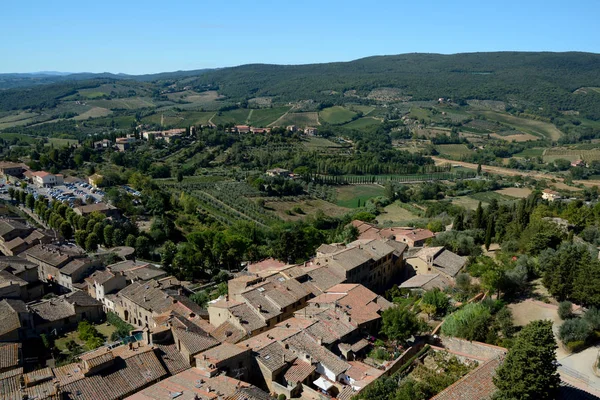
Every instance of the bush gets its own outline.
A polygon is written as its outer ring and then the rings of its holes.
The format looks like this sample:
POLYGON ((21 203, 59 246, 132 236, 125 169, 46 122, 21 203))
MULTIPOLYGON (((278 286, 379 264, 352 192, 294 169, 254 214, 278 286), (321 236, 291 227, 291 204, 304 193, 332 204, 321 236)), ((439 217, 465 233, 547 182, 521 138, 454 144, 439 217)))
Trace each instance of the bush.
POLYGON ((278 396, 278 400, 286 400, 286 395, 282 393, 283 394, 279 394, 278 396))
POLYGON ((563 301, 559 303, 558 310, 558 314, 561 319, 564 320, 568 319, 573 317, 572 310, 572 303, 569 301, 563 301))
POLYGON ((585 346, 585 341, 573 341, 575 342, 570 342, 566 344, 567 349, 571 352, 578 352, 584 349, 585 349, 586 345, 585 346))
POLYGON ((455 336, 469 340, 484 341, 488 332, 491 318, 491 313, 487 307, 479 303, 470 303, 463 307, 463 308, 447 317, 442 327, 442 333, 449 336, 455 336))
POLYGON ((584 314, 583 319, 590 325, 591 329, 595 330, 596 331, 600 330, 600 310, 594 307, 592 307, 584 314))
POLYGON ((422 303, 431 307, 432 314, 439 315, 444 315, 449 307, 449 300, 446 294, 436 288, 432 290, 425 293, 423 297, 422 303))
POLYGON ((559 336, 560 340, 564 343, 578 342, 580 341, 585 342, 590 336, 592 332, 591 326, 587 322, 580 318, 575 318, 573 319, 569 319, 565 321, 559 330, 559 336))

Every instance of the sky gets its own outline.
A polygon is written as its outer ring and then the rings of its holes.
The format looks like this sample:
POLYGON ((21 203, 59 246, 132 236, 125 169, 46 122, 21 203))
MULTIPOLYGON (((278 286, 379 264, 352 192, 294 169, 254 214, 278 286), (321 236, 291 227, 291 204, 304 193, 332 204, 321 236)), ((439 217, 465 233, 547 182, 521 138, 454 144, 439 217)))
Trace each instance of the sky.
POLYGON ((252 63, 301 64, 352 60, 368 56, 419 52, 444 54, 486 51, 572 51, 600 52, 599 0, 507 0, 501 1, 469 0, 440 0, 418 1, 392 0, 366 1, 310 0, 294 1, 286 0, 166 1, 146 0, 94 1, 2 0, 0 12, 0 73, 50 71, 77 72, 106 72, 136 74, 233 66, 252 63))

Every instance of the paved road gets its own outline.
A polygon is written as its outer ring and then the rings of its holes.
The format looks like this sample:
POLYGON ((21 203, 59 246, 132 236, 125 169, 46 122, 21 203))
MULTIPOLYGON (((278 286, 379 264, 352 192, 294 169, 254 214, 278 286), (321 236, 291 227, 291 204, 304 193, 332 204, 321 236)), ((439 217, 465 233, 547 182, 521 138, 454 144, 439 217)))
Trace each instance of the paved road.
POLYGON ((558 369, 562 376, 562 374, 570 375, 571 377, 579 380, 586 381, 588 385, 600 391, 600 377, 596 376, 593 369, 594 364, 597 363, 600 350, 600 346, 594 346, 577 353, 571 354, 563 358, 558 360, 562 367, 558 369))

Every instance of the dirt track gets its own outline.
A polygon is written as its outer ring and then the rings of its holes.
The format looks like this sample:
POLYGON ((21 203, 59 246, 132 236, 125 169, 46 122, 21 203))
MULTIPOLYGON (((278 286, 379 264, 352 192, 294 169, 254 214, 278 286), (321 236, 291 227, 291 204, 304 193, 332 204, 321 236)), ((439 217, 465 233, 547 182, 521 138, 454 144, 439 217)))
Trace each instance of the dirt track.
MULTIPOLYGON (((545 179, 549 180, 554 179, 557 181, 563 182, 563 178, 557 176, 551 173, 545 173, 534 171, 522 171, 501 167, 482 165, 482 171, 495 174, 510 176, 516 176, 518 175, 531 177, 537 179, 545 179)), ((436 165, 447 164, 462 166, 466 168, 477 169, 477 164, 440 158, 433 156, 431 158, 433 159, 436 165)), ((573 185, 582 184, 588 187, 596 186, 600 186, 600 181, 594 180, 579 180, 573 181, 573 185)))

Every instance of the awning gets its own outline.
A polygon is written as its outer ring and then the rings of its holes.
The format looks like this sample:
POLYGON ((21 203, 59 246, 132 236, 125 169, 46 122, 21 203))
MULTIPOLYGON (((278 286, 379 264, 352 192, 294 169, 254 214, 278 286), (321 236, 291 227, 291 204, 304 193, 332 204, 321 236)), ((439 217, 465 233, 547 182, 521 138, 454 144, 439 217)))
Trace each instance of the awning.
POLYGON ((326 391, 327 391, 332 387, 335 385, 322 377, 319 377, 318 379, 313 382, 316 386, 326 391))

